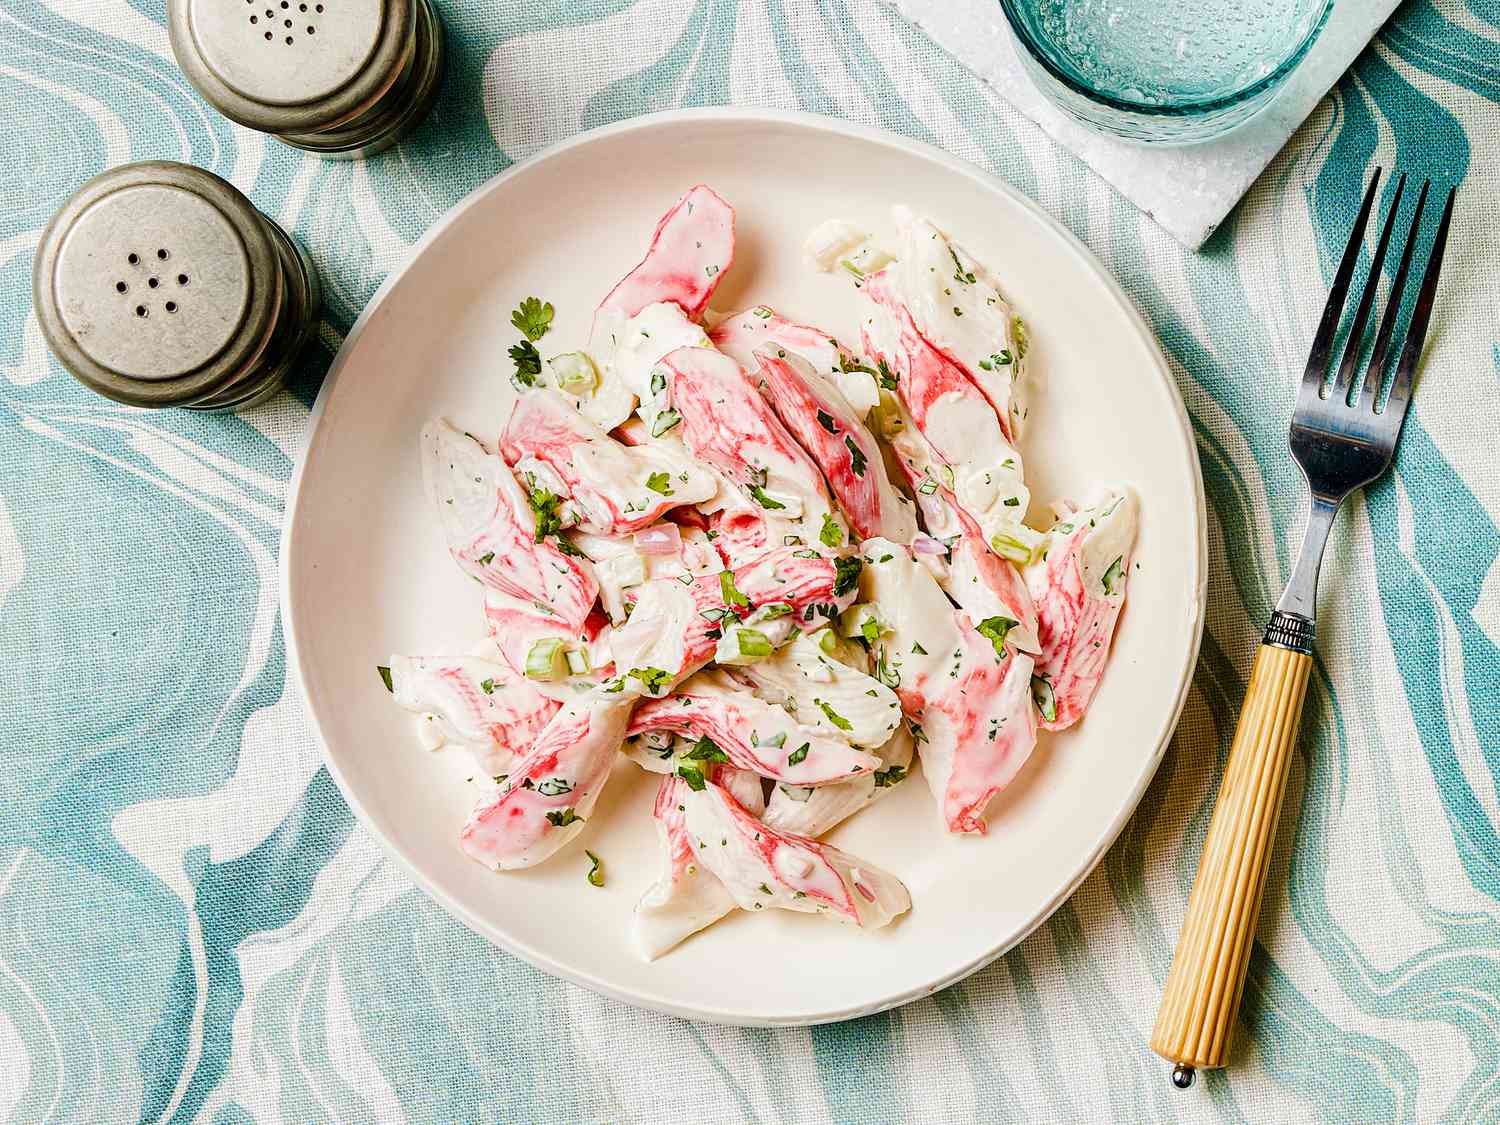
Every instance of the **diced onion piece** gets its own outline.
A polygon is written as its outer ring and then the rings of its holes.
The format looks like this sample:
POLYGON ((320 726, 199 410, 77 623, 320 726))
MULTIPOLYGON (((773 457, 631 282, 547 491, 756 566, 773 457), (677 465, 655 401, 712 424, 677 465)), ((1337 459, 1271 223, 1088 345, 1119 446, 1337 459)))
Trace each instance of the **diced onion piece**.
POLYGON ((648 577, 644 559, 639 552, 632 550, 607 558, 598 566, 622 589, 643 585, 648 577))
POLYGON ((641 555, 652 556, 672 556, 680 554, 682 546, 680 529, 674 522, 663 522, 636 533, 633 538, 635 547, 641 555))
POLYGON ((587 651, 580 649, 571 649, 566 652, 565 659, 569 673, 573 675, 585 675, 592 671, 587 651))
POLYGON ((715 658, 719 664, 742 665, 755 663, 770 656, 774 650, 770 640, 762 631, 741 626, 735 626, 718 641, 715 658))
POLYGON ((818 644, 820 649, 825 655, 836 656, 839 648, 839 639, 833 630, 829 629, 819 630, 818 644))
POLYGON ((566 646, 562 640, 557 638, 544 638, 534 642, 528 652, 525 673, 526 677, 545 682, 554 682, 564 677, 566 664, 565 659, 566 646))
POLYGON ((591 358, 585 352, 569 352, 550 358, 548 362, 556 387, 577 397, 582 397, 591 393, 597 385, 598 379, 597 371, 591 358))
POLYGON ((875 273, 894 260, 892 255, 871 242, 867 241, 847 257, 848 263, 865 275, 875 273))
POLYGON ((948 549, 941 541, 929 536, 919 534, 912 540, 911 547, 914 553, 920 555, 931 555, 936 556, 945 555, 948 549))

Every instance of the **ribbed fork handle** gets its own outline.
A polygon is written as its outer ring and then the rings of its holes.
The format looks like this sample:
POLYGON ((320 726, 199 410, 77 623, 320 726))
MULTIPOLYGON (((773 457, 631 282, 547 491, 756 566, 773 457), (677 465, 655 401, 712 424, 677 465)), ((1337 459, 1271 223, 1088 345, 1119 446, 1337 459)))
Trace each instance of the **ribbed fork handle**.
MULTIPOLYGON (((1227 1060, 1297 734, 1311 666, 1309 653, 1263 643, 1256 655, 1249 684, 1151 1040, 1152 1050, 1183 1068, 1220 1068, 1227 1060)), ((1191 1080, 1191 1073, 1180 1069, 1173 1077, 1184 1076, 1181 1085, 1191 1080)))

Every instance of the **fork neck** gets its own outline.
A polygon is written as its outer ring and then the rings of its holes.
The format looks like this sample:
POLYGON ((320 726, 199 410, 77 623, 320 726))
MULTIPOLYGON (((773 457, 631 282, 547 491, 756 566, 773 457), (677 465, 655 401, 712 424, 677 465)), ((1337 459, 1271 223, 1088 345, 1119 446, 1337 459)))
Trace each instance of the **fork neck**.
POLYGON ((1315 633, 1316 599, 1319 572, 1328 536, 1339 505, 1339 499, 1313 493, 1311 509, 1300 552, 1290 578, 1278 603, 1265 637, 1266 643, 1310 653, 1315 633))

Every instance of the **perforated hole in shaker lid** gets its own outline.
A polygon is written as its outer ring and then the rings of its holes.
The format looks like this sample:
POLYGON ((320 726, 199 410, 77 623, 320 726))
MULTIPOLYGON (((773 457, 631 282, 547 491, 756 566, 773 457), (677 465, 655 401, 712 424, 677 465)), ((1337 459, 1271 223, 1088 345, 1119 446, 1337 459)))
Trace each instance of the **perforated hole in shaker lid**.
POLYGON ((256 0, 245 6, 234 0, 189 0, 189 24, 203 61, 218 79, 237 93, 267 106, 292 106, 325 98, 351 82, 369 61, 377 45, 385 18, 386 0, 335 0, 310 5, 296 0, 256 0))

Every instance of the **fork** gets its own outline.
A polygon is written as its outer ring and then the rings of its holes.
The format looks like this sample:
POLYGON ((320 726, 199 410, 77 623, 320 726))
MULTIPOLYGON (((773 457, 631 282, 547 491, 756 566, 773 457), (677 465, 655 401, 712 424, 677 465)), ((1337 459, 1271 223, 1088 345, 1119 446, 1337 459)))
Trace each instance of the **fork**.
POLYGON ((1151 1039, 1152 1050, 1174 1064, 1172 1080, 1179 1089, 1192 1085, 1196 1068, 1219 1068, 1227 1062, 1312 662, 1317 580, 1328 534, 1343 498, 1380 477, 1390 464, 1412 396, 1414 377, 1425 339, 1457 190, 1449 190, 1386 402, 1379 408, 1383 375, 1430 186, 1424 183, 1363 379, 1354 378, 1406 180, 1399 178, 1331 387, 1327 369, 1381 176, 1376 168, 1327 299, 1301 383, 1289 437, 1290 451, 1309 485, 1312 506, 1300 554, 1259 647, 1151 1039))

